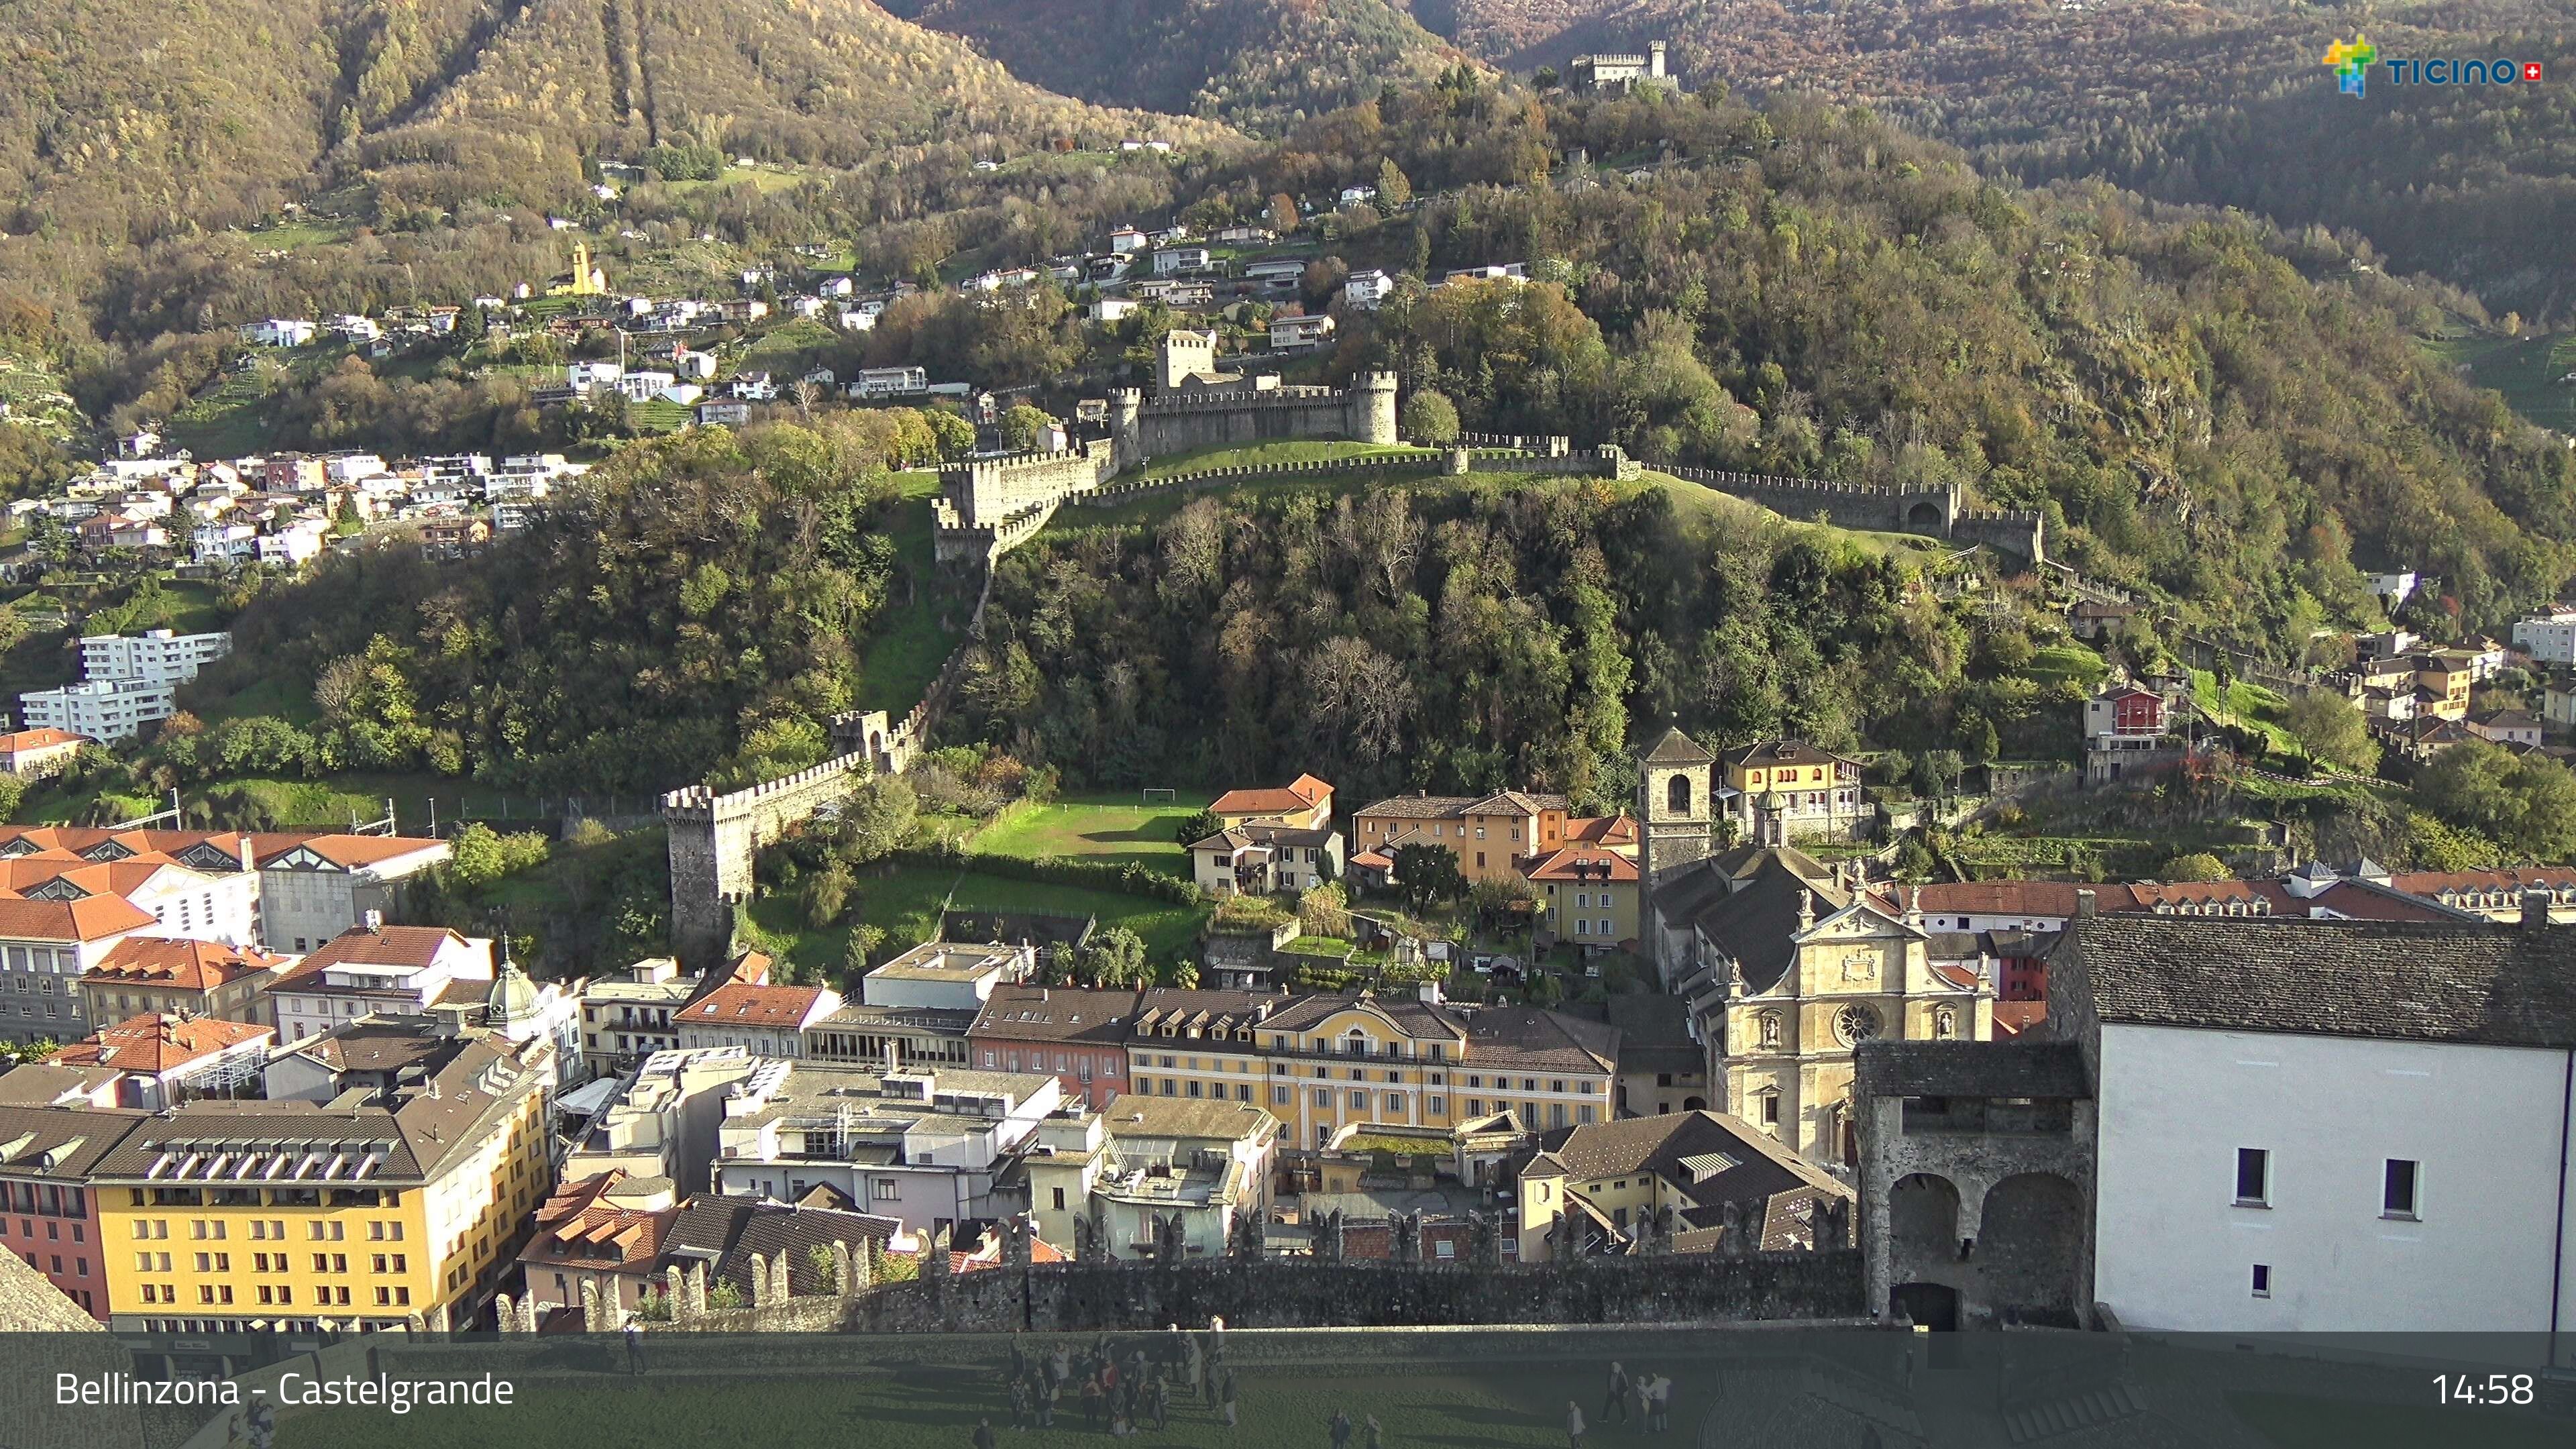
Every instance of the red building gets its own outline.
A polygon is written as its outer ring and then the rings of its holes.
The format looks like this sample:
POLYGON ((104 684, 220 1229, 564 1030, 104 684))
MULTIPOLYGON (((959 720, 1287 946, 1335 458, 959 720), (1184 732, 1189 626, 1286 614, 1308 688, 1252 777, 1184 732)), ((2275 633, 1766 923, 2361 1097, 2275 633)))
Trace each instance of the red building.
POLYGON ((99 1242, 97 1205, 86 1181, 95 1163, 124 1139, 145 1116, 139 1112, 0 1105, 0 1246, 22 1258, 84 1312, 103 1322, 110 1316, 105 1252, 114 1246, 99 1242))
POLYGON ((1101 1109, 1127 1089, 1127 1025, 1138 1009, 1139 993, 1004 984, 993 989, 967 1034, 970 1065, 984 1071, 1053 1072, 1066 1096, 1101 1109))

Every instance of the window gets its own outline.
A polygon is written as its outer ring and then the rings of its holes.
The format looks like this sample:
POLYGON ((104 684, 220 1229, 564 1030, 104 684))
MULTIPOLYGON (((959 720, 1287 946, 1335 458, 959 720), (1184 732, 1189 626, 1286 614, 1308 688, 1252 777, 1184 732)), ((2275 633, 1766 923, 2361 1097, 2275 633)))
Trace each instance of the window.
POLYGON ((1691 782, 1687 775, 1676 773, 1667 779, 1667 807, 1669 812, 1675 814, 1687 814, 1691 808, 1691 782))
POLYGON ((1271 1100, 1274 1105, 1287 1105, 1292 1101, 1293 1089, 1285 1085, 1275 1085, 1272 1089, 1271 1100))
POLYGON ((2238 1206, 2269 1207, 2269 1153, 2267 1149, 2239 1148, 2236 1157, 2236 1180, 2235 1201, 2238 1206))
POLYGON ((2392 1219, 2415 1220, 2419 1217, 2418 1196, 2419 1192, 2420 1164, 2415 1160, 2389 1159, 2385 1161, 2383 1189, 2383 1216, 2392 1219))
POLYGON ((1758 1119, 1761 1125, 1768 1127, 1776 1127, 1780 1120, 1780 1111, 1779 1098, 1777 1092, 1765 1092, 1758 1095, 1759 1112, 1758 1119))
POLYGON ((873 1199, 883 1201, 898 1199, 901 1195, 900 1179, 893 1177, 876 1177, 871 1180, 871 1194, 873 1199))
POLYGON ((1332 1096, 1331 1089, 1319 1087, 1313 1091, 1314 1105, 1319 1108, 1329 1108, 1332 1102, 1332 1096))
POLYGON ((1353 1110, 1364 1111, 1369 1107, 1370 1095, 1366 1090, 1354 1090, 1349 1093, 1349 1105, 1353 1110))
POLYGON ((2266 1298, 2271 1297, 2271 1270, 2269 1265, 2261 1264, 2253 1264, 2251 1270, 2251 1293, 2253 1297, 2266 1298))
POLYGON ((1052 1208, 1057 1211, 1063 1211, 1066 1206, 1065 1190, 1060 1186, 1052 1189, 1052 1208))
POLYGON ((1426 1112, 1431 1115, 1436 1116, 1445 1114, 1446 1110, 1445 1098, 1438 1096, 1432 1096, 1427 1099, 1426 1112))

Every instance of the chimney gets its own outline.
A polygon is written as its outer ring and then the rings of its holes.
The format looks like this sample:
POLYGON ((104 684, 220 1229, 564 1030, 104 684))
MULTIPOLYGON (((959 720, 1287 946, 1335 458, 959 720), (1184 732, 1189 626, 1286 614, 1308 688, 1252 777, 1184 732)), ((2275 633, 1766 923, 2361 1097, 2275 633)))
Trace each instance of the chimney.
POLYGON ((2094 891, 2087 889, 2079 889, 2077 893, 2076 919, 2093 919, 2097 914, 2097 897, 2094 891))
POLYGON ((2549 911, 2554 893, 2542 887, 2526 886, 2522 892, 2520 923, 2523 929, 2531 931, 2545 930, 2550 926, 2549 911))

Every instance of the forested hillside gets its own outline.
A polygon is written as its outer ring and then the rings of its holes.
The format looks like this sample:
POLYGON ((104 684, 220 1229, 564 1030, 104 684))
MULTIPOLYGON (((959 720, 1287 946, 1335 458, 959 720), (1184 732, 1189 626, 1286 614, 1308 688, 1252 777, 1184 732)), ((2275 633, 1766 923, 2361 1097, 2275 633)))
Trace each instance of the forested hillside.
POLYGON ((1635 50, 1663 38, 1685 83, 1807 90, 1878 106, 1909 125, 1967 148, 1982 167, 2032 180, 2094 176, 2168 200, 2246 207, 2290 226, 2313 224, 2365 233, 2399 272, 2428 272, 2476 291, 2494 311, 2558 318, 2576 298, 2576 265, 2559 241, 2576 220, 2576 103, 2563 79, 2576 59, 2576 5, 2566 0, 2410 0, 2361 8, 2253 0, 2207 4, 2104 0, 2071 10, 2051 0, 1851 0, 1812 6, 1765 0, 1456 0, 1458 43, 1513 68, 1562 67, 1579 52, 1635 50), (2327 42, 2365 29, 2385 56, 2539 60, 2552 80, 2539 86, 2395 86, 2378 74, 2361 101, 2339 95, 2319 58, 2327 42))
POLYGON ((1288 121, 1348 104, 1386 86, 1426 80, 1452 59, 1449 49, 1387 0, 889 0, 887 8, 926 27, 965 37, 1024 80, 1103 104, 1220 117, 1249 129, 1274 130, 1288 121))

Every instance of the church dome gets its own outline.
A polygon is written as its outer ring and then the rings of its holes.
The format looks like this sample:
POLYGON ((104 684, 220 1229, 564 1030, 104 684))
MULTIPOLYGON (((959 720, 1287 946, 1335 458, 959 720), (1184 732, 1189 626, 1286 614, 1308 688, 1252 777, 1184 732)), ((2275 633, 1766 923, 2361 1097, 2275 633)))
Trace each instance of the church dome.
POLYGON ((529 1019, 537 1012, 538 992, 534 983, 515 963, 504 959, 487 998, 487 1026, 500 1027, 529 1019))

